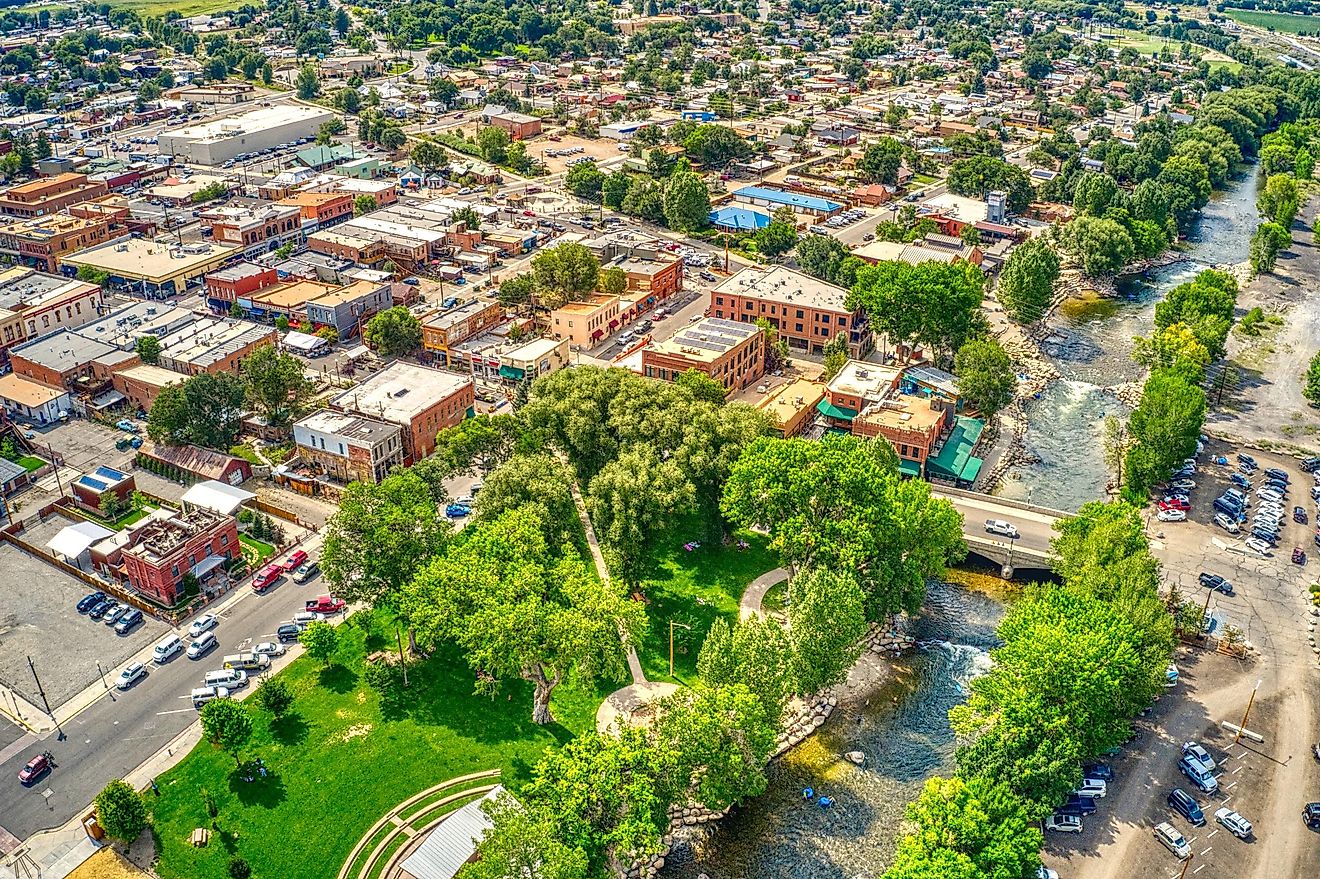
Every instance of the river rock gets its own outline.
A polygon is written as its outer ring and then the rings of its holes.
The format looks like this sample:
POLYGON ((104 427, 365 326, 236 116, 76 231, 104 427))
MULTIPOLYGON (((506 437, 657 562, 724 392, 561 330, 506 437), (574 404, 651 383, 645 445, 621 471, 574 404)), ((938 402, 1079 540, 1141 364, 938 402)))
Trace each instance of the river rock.
POLYGON ((664 867, 666 862, 664 857, 658 857, 655 861, 653 867, 654 871, 658 871, 664 867))
POLYGON ((850 762, 858 766, 861 766, 865 764, 865 756, 863 752, 854 750, 846 753, 845 758, 850 762))

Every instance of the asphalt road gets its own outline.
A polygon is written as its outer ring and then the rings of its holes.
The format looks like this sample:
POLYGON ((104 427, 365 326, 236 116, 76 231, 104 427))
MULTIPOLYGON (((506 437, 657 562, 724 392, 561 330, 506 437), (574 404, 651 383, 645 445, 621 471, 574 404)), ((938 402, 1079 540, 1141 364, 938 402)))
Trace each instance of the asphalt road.
MULTIPOLYGON (((931 494, 947 498, 964 518, 964 535, 975 540, 991 540, 1007 548, 1009 542, 1000 536, 987 533, 984 527, 985 519, 997 519, 1006 521, 1017 527, 1020 537, 1012 544, 1015 552, 1025 551, 1046 554, 1050 551, 1050 541, 1054 535, 1053 524, 1056 520, 1051 516, 999 505, 992 496, 974 499, 943 494, 933 486, 931 494)), ((1024 560, 1019 566, 1027 566, 1024 560)))
MULTIPOLYGON (((287 578, 272 591, 259 597, 243 585, 238 599, 221 611, 221 622, 216 630, 219 645, 196 662, 180 654, 160 668, 148 662, 149 675, 125 693, 113 689, 64 725, 65 741, 53 732, 40 738, 29 735, 3 750, 8 753, 0 768, 0 829, 23 839, 38 831, 61 825, 85 807, 108 781, 124 776, 193 723, 197 715, 187 697, 192 688, 200 686, 205 672, 221 667, 222 656, 274 638, 275 628, 303 607, 304 601, 322 593, 324 586, 319 576, 300 586, 287 578), (47 749, 53 754, 57 767, 31 787, 20 786, 16 775, 31 757, 47 749)), ((106 671, 111 687, 120 670, 106 671)))

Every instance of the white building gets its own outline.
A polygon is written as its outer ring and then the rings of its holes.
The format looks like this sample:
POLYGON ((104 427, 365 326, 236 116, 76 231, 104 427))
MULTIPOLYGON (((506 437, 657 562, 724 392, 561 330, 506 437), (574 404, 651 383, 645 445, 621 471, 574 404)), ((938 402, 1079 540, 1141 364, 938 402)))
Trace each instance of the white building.
POLYGON ((314 137, 321 125, 336 115, 327 110, 295 105, 265 107, 204 123, 163 131, 158 138, 158 153, 205 165, 218 165, 243 153, 249 153, 283 145, 305 137, 314 137))

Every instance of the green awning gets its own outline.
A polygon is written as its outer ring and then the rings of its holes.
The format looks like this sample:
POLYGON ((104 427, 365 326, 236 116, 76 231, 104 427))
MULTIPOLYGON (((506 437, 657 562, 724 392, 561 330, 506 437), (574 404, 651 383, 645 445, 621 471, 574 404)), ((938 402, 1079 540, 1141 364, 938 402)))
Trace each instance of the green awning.
POLYGON ((915 478, 921 476, 921 467, 919 462, 904 459, 900 459, 899 465, 900 475, 911 478, 915 478))
POLYGON ((985 428, 985 422, 979 419, 963 416, 958 416, 953 430, 937 455, 927 461, 927 474, 932 477, 964 482, 972 482, 979 474, 982 464, 982 460, 973 456, 972 452, 977 444, 985 428))
POLYGON ((513 380, 522 380, 526 372, 522 369, 504 365, 500 365, 499 370, 500 376, 513 380))
POLYGON ((818 403, 816 408, 820 413, 832 418, 844 420, 853 420, 858 415, 857 411, 846 407, 840 407, 832 405, 826 397, 818 403))

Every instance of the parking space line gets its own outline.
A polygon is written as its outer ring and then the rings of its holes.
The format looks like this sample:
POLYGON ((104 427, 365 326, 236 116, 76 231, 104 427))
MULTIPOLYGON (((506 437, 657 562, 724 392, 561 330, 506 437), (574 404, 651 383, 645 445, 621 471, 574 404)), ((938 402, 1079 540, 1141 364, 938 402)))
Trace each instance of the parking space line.
POLYGON ((1200 853, 1200 856, 1203 857, 1209 853, 1211 850, 1212 852, 1212 847, 1208 847, 1200 853))
POLYGON ((1212 837, 1218 833, 1220 829, 1215 829, 1215 830, 1208 834, 1208 838, 1212 837))
MULTIPOLYGON (((169 715, 171 714, 192 712, 196 710, 192 708, 183 708, 179 709, 175 709, 155 713, 158 716, 169 715)), ((186 696, 181 698, 187 698, 186 696)))
POLYGON ((1242 771, 1245 767, 1240 765, 1231 773, 1235 775, 1242 771))
POLYGON ((1193 874, 1198 873, 1205 868, 1208 864, 1203 863, 1197 867, 1193 870, 1193 874))

